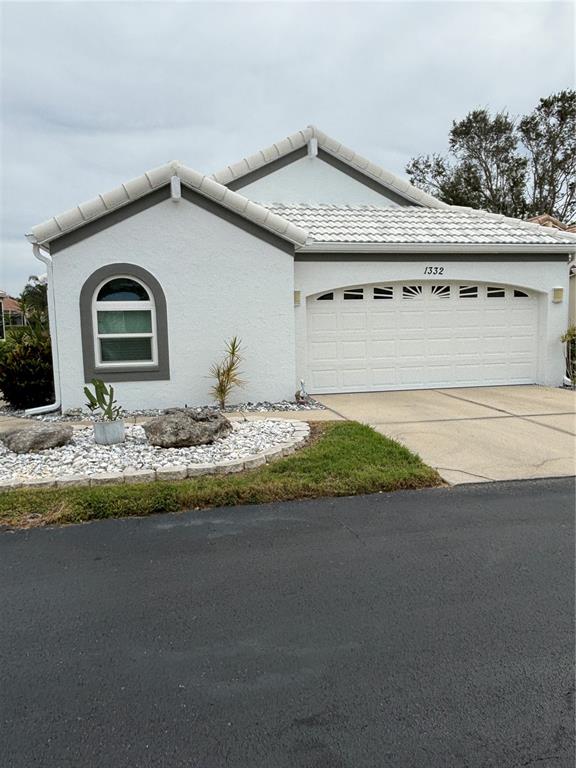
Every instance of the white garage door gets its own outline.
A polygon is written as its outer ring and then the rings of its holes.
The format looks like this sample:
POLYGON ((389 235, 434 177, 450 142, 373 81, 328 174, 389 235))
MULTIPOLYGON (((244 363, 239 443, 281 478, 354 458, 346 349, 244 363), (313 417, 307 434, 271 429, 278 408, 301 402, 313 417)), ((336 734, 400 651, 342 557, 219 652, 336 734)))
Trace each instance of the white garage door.
POLYGON ((368 285, 331 291, 308 298, 307 388, 314 393, 441 387, 532 383, 536 381, 538 308, 536 294, 509 286, 453 283, 368 285))

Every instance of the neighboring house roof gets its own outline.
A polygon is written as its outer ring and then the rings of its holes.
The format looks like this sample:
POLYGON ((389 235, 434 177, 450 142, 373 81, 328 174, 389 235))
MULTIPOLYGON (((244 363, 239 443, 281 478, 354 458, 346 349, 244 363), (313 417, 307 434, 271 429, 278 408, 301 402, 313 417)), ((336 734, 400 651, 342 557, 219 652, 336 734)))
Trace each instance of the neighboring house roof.
POLYGON ((435 208, 446 208, 446 204, 356 153, 314 126, 310 126, 248 157, 213 174, 212 178, 224 185, 228 185, 285 157, 306 146, 311 139, 316 139, 318 148, 375 182, 417 205, 435 208))
POLYGON ((566 224, 549 214, 542 214, 526 220, 529 222, 536 223, 542 226, 552 227, 567 232, 576 232, 576 224, 566 224))
POLYGON ((440 210, 411 207, 394 208, 371 206, 303 205, 285 205, 276 204, 266 206, 277 215, 290 221, 309 232, 308 244, 298 250, 313 250, 360 246, 376 249, 382 246, 414 245, 463 246, 494 246, 504 249, 517 246, 530 248, 534 246, 566 250, 576 250, 576 237, 534 224, 469 208, 451 207, 440 210))
POLYGON ((102 217, 171 183, 172 177, 177 176, 183 184, 208 199, 282 238, 298 245, 306 243, 307 233, 299 227, 275 214, 268 209, 251 201, 208 177, 176 161, 174 161, 151 170, 136 178, 131 180, 112 190, 88 201, 33 227, 27 237, 33 243, 46 244, 69 232, 80 228, 86 224, 102 217))
POLYGON ((19 302, 15 299, 0 291, 0 298, 2 301, 4 311, 17 314, 21 314, 21 308, 19 302))

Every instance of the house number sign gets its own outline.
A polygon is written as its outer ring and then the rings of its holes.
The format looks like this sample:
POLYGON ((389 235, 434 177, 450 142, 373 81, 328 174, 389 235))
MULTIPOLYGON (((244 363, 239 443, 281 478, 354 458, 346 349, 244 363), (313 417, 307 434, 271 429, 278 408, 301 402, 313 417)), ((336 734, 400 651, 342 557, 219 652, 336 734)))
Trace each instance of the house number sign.
POLYGON ((424 274, 427 275, 443 275, 444 273, 444 267, 442 266, 426 266, 424 269, 424 274))

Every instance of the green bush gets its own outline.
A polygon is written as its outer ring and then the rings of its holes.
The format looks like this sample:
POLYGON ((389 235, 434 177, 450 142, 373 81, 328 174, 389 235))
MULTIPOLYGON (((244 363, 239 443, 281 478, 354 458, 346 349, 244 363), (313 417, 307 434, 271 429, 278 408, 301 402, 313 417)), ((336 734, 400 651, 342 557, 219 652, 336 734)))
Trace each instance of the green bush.
POLYGON ((20 409, 47 404, 53 401, 54 396, 52 363, 50 337, 47 331, 40 323, 33 322, 29 325, 8 328, 5 340, 0 342, 0 392, 4 400, 12 407, 20 409))

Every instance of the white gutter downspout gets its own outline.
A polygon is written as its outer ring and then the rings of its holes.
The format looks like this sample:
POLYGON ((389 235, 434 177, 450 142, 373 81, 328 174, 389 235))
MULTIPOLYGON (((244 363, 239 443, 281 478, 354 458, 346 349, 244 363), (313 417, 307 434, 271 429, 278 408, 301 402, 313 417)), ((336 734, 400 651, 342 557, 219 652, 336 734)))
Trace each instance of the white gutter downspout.
POLYGON ((52 259, 49 254, 42 254, 39 244, 33 244, 33 254, 37 259, 45 264, 47 268, 47 284, 49 327, 51 342, 54 384, 55 399, 54 403, 25 410, 25 415, 28 416, 52 412, 61 408, 61 391, 57 332, 56 325, 56 309, 53 280, 53 264, 52 259))

